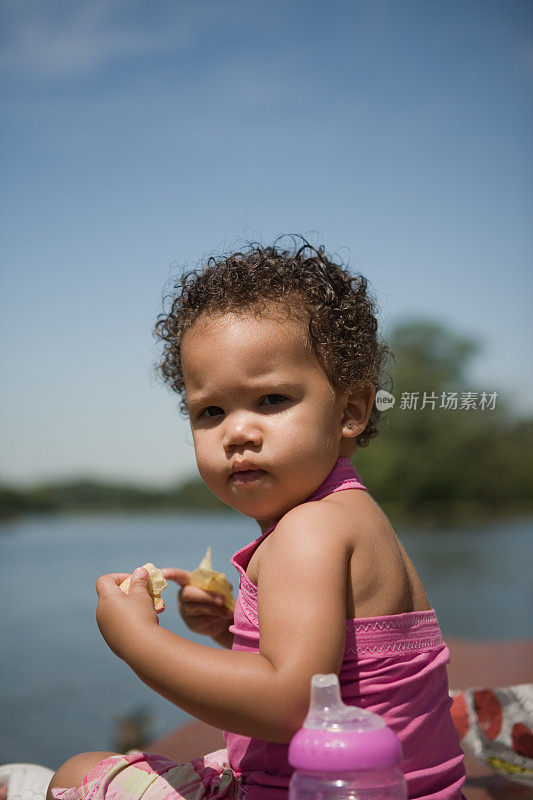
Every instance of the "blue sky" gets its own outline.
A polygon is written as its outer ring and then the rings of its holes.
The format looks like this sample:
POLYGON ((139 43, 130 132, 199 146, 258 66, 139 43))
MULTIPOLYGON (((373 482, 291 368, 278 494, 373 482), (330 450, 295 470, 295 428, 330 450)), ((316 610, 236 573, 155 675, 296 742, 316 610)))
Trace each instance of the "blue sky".
POLYGON ((415 316, 442 322, 484 344, 472 370, 475 388, 501 392, 519 413, 533 411, 533 382, 531 376, 532 158, 533 6, 526 0, 358 0, 324 3, 295 0, 202 1, 1 0, 0 78, 3 100, 1 366, 3 380, 0 479, 25 483, 82 474, 163 484, 194 472, 194 458, 186 423, 179 417, 175 398, 152 374, 158 351, 151 333, 165 286, 178 268, 251 239, 269 242, 284 232, 301 232, 366 274, 379 301, 384 332, 399 319, 415 316))

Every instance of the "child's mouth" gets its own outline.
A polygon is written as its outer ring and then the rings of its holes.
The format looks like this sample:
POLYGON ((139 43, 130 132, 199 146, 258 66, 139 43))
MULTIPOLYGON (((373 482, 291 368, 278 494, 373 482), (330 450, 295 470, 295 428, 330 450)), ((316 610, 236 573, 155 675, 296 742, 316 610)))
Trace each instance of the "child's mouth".
POLYGON ((237 471, 232 474, 232 478, 235 483, 242 484, 246 484, 251 483, 257 480, 262 477, 266 473, 262 470, 246 470, 242 471, 237 471))

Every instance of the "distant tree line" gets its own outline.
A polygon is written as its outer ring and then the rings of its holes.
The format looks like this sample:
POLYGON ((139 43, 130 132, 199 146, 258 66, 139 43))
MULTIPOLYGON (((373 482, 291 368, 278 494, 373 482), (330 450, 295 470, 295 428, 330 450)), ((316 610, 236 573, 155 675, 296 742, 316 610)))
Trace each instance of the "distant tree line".
MULTIPOLYGON (((468 377, 468 366, 480 347, 474 340, 456 335, 437 323, 410 321, 396 326, 388 339, 395 358, 387 365, 390 384, 387 389, 395 398, 394 406, 382 411, 378 436, 365 448, 358 448, 353 461, 370 492, 394 522, 429 525, 475 522, 496 516, 527 513, 533 508, 533 418, 516 419, 498 391, 497 385, 476 387, 468 377)), ((201 480, 193 478, 167 490, 82 479, 69 482, 49 483, 23 490, 15 487, 0 487, 0 518, 5 519, 24 513, 144 510, 173 510, 224 511, 228 508, 206 488, 201 480)))
POLYGON ((153 510, 165 511, 181 509, 211 511, 225 511, 227 506, 208 490, 201 480, 192 478, 172 488, 166 489, 139 487, 104 481, 82 479, 58 483, 48 483, 24 490, 7 487, 0 487, 0 518, 5 519, 24 513, 63 512, 88 512, 138 510, 148 511, 153 510))

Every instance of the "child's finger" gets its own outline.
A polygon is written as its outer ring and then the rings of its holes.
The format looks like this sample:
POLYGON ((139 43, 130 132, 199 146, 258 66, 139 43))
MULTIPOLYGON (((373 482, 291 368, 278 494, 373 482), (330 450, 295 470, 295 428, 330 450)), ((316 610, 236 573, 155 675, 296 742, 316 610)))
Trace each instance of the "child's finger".
POLYGON ((228 618, 234 615, 227 609, 223 607, 198 603, 184 603, 182 606, 183 612, 189 617, 204 617, 212 619, 215 618, 228 618))
POLYGON ((170 580, 177 583, 181 586, 186 586, 189 584, 191 572, 186 570, 175 568, 170 567, 162 568, 162 573, 166 580, 170 580))
POLYGON ((148 594, 148 588, 149 574, 147 570, 141 567, 136 569, 132 574, 128 593, 130 595, 140 593, 148 594))
POLYGON ((131 576, 130 573, 109 573, 111 574, 106 574, 99 577, 96 582, 96 589, 99 596, 106 591, 109 591, 113 586, 118 587, 122 581, 131 576))
POLYGON ((116 584, 119 585, 126 579, 130 577, 131 573, 111 573, 104 577, 109 577, 113 578, 116 584))
POLYGON ((224 599, 219 595, 214 593, 210 593, 197 587, 186 585, 180 591, 180 601, 183 603, 202 603, 206 605, 217 606, 224 606, 224 599))

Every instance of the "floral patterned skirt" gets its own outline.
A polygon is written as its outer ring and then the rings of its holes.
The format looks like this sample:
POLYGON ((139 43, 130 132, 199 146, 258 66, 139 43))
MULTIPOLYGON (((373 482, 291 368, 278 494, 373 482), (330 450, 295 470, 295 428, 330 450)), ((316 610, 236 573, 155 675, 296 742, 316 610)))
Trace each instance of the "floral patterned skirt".
POLYGON ((199 758, 179 764, 161 755, 139 752, 108 757, 94 766, 78 788, 53 788, 52 793, 56 800, 205 800, 245 800, 246 793, 239 779, 229 766, 226 749, 222 749, 199 758))

